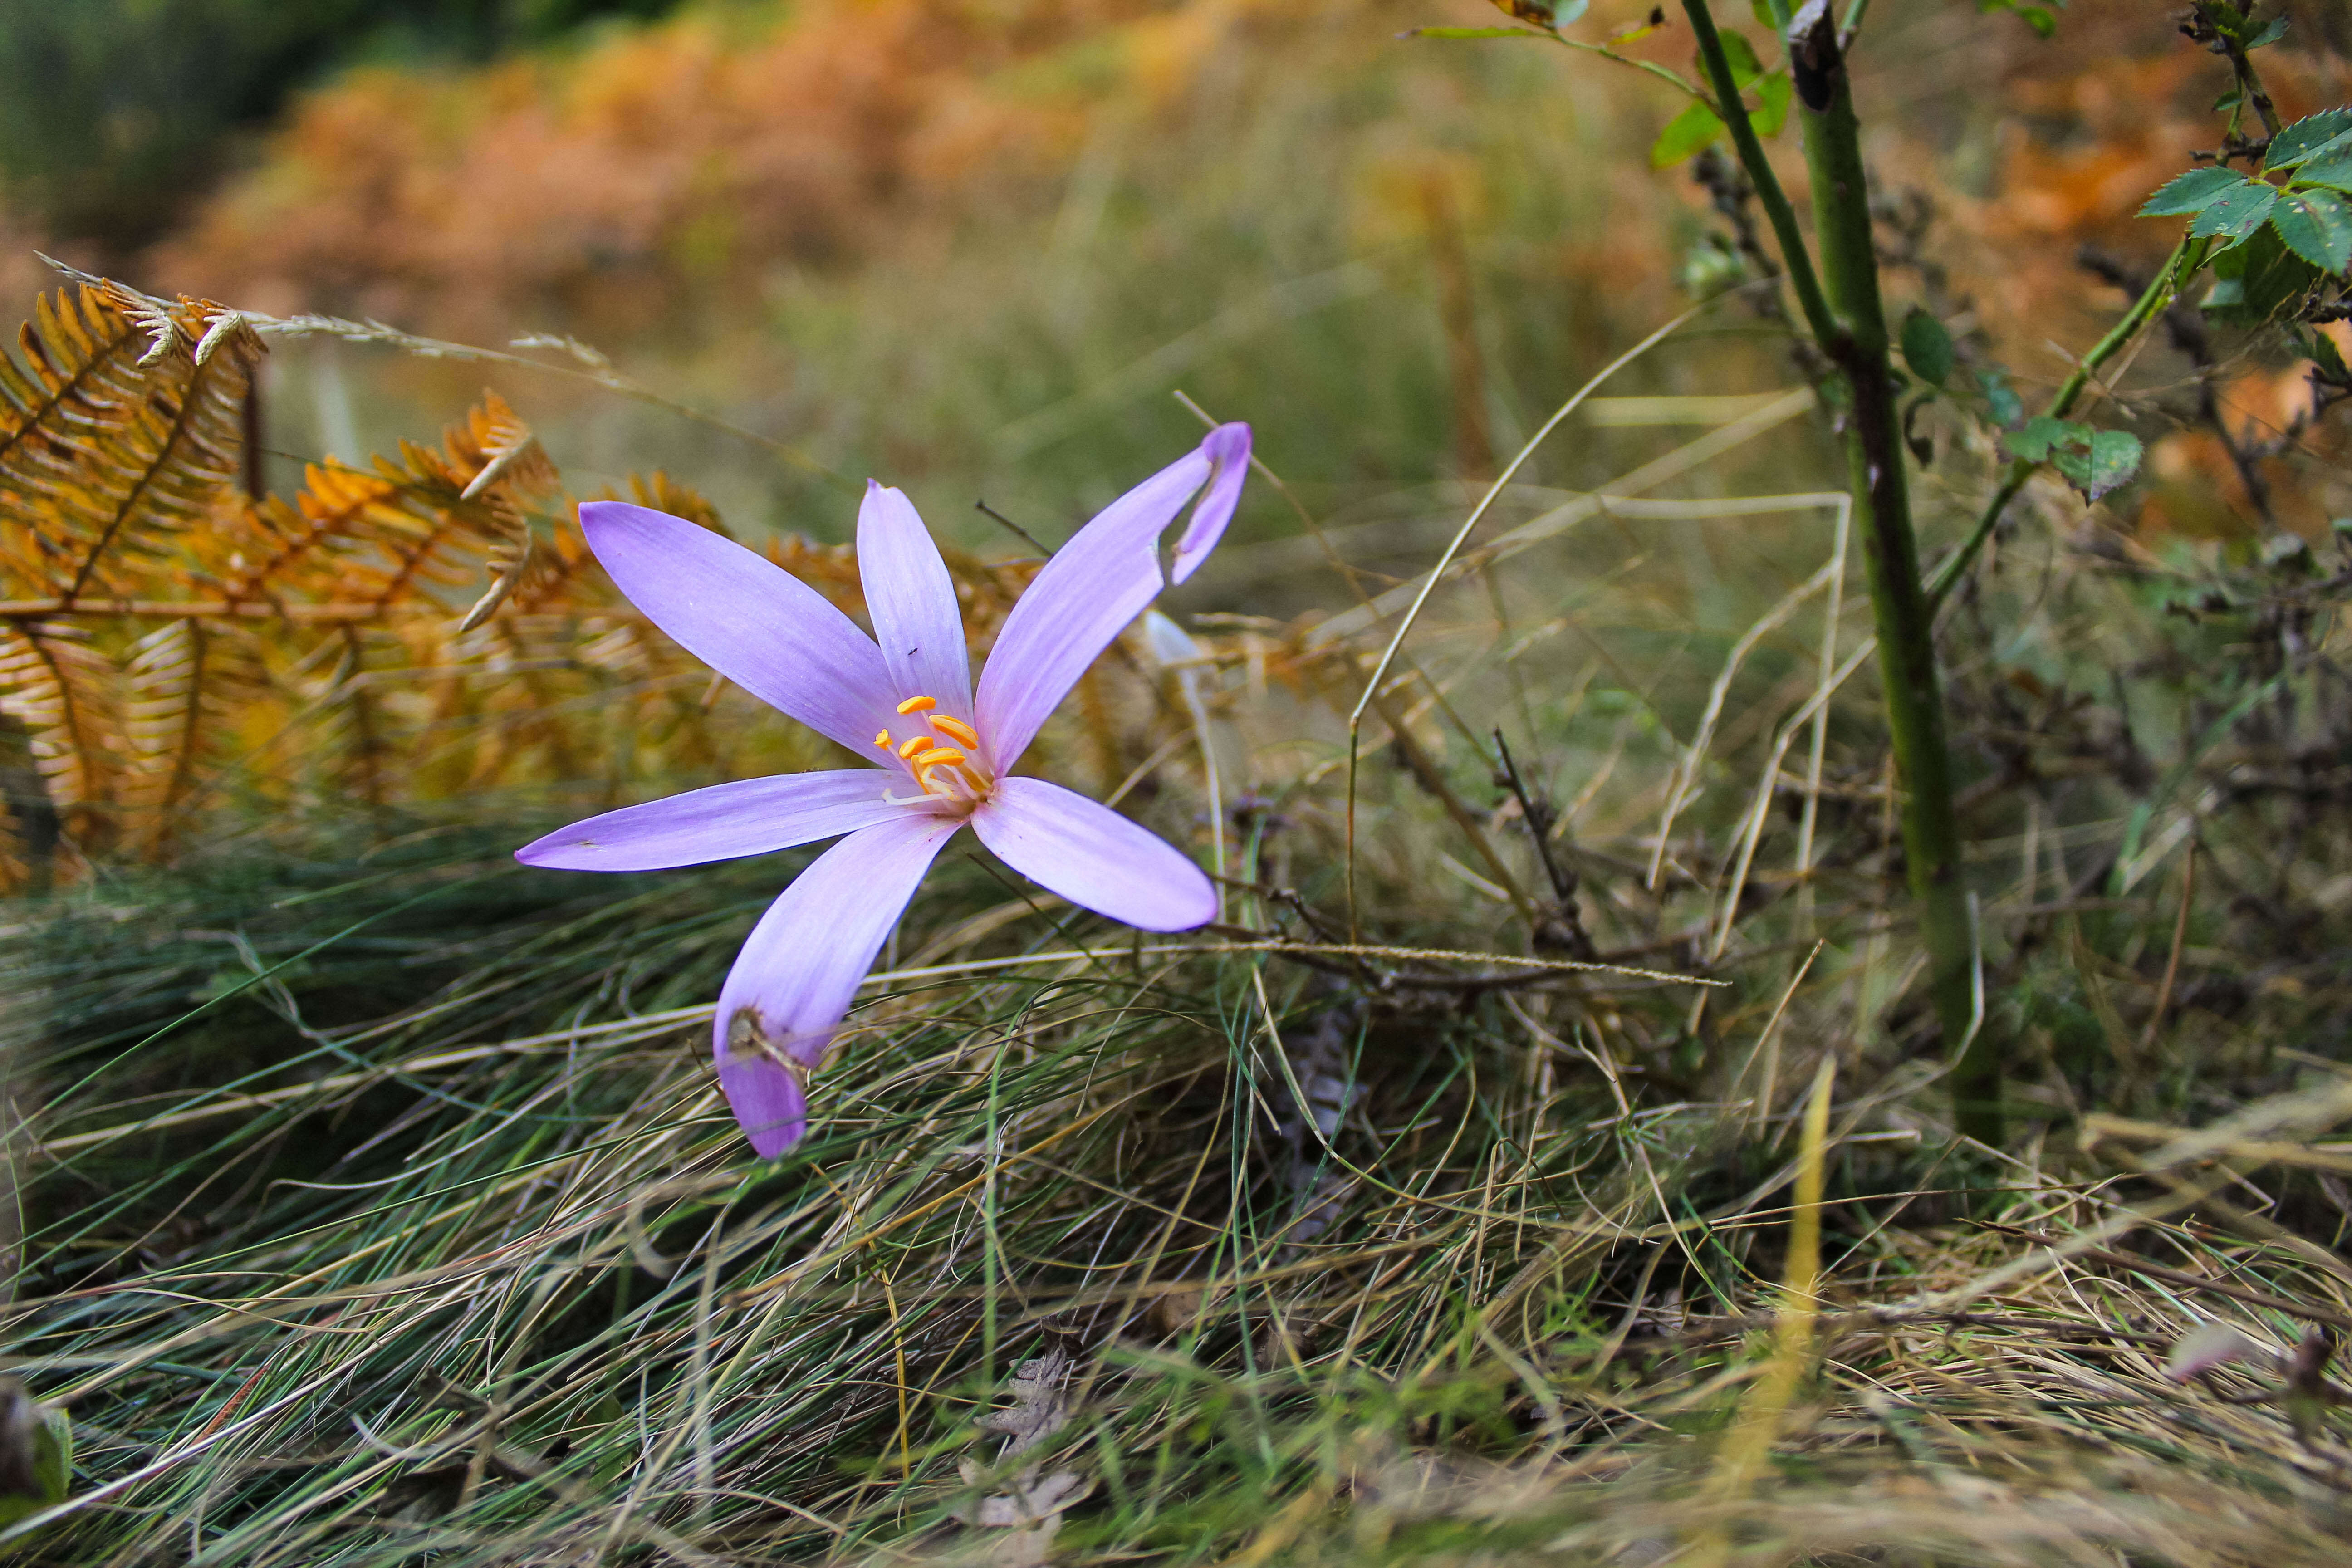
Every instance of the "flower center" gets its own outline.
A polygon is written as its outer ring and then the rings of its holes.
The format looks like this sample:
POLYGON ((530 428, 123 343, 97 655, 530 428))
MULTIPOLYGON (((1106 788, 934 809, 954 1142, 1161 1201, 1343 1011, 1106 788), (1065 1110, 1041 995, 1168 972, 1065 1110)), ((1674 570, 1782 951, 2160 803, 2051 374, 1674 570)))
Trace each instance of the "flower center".
POLYGON ((969 807, 979 805, 992 795, 995 782, 981 757, 981 737, 971 724, 937 711, 937 700, 929 696, 915 696, 898 704, 897 712, 925 727, 899 741, 888 729, 878 731, 873 743, 879 749, 895 753, 908 766, 924 795, 969 807))

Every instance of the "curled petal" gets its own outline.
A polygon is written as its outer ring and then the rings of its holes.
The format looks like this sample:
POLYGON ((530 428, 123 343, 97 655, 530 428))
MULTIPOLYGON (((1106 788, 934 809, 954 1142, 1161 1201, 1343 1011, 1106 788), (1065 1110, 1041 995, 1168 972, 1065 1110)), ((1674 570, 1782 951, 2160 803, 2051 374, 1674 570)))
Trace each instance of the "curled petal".
MULTIPOLYGON (((980 678, 976 700, 980 731, 986 736, 999 771, 1010 770, 1047 717, 1103 650, 1157 595, 1164 584, 1156 549, 1159 536, 1196 489, 1227 474, 1236 493, 1243 468, 1233 465, 1235 439, 1225 432, 1240 429, 1239 450, 1246 458, 1247 427, 1220 426, 1202 447, 1139 485, 1100 512, 1051 558, 1009 615, 980 678)), ((1221 517, 1213 511, 1214 488, 1187 533, 1202 533, 1194 563, 1231 516, 1230 496, 1221 517)))
POLYGON ((1212 472, 1199 502, 1172 554, 1171 582, 1182 584, 1218 542, 1234 513, 1249 468, 1252 436, 1247 424, 1231 423, 1215 427, 1200 448, 1211 460, 1212 472))
POLYGON ((938 711, 965 722, 972 716, 969 661, 961 613, 951 579, 936 545, 905 493, 871 481, 857 522, 857 552, 863 587, 882 655, 898 700, 927 694, 939 701, 938 711))
POLYGON ((766 559, 706 529, 662 512, 626 503, 605 501, 581 505, 582 528, 593 552, 628 599, 669 637, 710 667, 784 713, 855 750, 866 751, 896 700, 885 662, 873 641, 827 600, 766 559))
POLYGON ((904 814, 911 808, 886 801, 894 775, 869 768, 779 775, 724 784, 602 814, 551 833, 516 851, 516 858, 533 867, 596 871, 632 871, 681 867, 755 855, 855 831, 904 814))
POLYGON ((984 845, 1013 868, 1076 904, 1125 923, 1155 931, 1187 931, 1213 920, 1217 907, 1213 884, 1188 858, 1170 844, 1106 806, 1044 780, 1012 776, 1000 782, 995 798, 974 813, 972 826, 984 845))
POLYGON ((962 824, 951 817, 908 813, 854 833, 819 856, 773 903, 751 932, 721 989, 713 1027, 721 1086, 758 1154, 772 1158, 800 1139, 805 1124, 778 1084, 778 1074, 792 1080, 795 1096, 823 1058, 870 964, 940 847, 962 824))
POLYGON ((719 1078, 730 1108, 761 1159, 772 1159, 798 1142, 805 1133, 807 1119, 806 1074, 794 1064, 789 1067, 761 1055, 747 1053, 729 1061, 723 1048, 719 1078))

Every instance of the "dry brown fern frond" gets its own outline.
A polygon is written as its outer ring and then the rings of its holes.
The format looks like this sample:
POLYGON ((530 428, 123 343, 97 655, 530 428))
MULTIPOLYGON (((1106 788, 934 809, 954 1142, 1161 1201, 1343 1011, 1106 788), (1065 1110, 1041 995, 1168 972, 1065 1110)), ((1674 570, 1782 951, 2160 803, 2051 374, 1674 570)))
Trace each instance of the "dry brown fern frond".
POLYGON ((108 797, 120 765, 120 717, 116 710, 113 664, 93 644, 89 628, 59 622, 26 619, 0 622, 0 712, 22 725, 28 738, 31 761, 55 810, 71 831, 86 837, 94 826, 91 808, 108 797))
POLYGON ((54 597, 63 608, 84 599, 138 597, 172 575, 177 534, 232 495, 240 478, 243 408, 264 345, 238 314, 211 302, 184 300, 168 306, 110 284, 84 284, 44 298, 18 338, 25 363, 0 366, 0 510, 23 525, 3 560, 12 598, 54 597))
POLYGON ((166 851, 234 742, 239 717, 266 690, 252 628, 231 620, 181 617, 166 621, 131 645, 123 662, 121 731, 123 757, 118 803, 123 847, 152 858, 166 851))

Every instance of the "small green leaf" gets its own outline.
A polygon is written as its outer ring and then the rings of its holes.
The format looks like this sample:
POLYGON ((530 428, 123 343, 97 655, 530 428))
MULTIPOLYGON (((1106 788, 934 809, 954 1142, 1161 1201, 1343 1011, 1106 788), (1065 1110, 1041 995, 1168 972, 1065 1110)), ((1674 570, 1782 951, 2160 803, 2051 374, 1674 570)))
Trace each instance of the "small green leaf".
POLYGON ((2047 461, 2092 502, 2128 481, 2137 473, 2145 453, 2139 438, 2124 431, 2097 431, 2084 424, 2041 416, 2028 421, 2024 427, 2005 437, 2005 445, 2014 456, 2033 462, 2047 461))
POLYGON ((2352 132, 2352 105, 2320 111, 2287 126, 2273 139, 2263 160, 2266 172, 2290 168, 2326 150, 2334 150, 2336 144, 2352 132))
POLYGON ((2006 435, 2003 444, 2013 456, 2033 463, 2050 459, 2053 447, 2078 438, 2086 443, 2092 432, 2089 426, 2044 416, 2036 416, 2021 428, 2006 435))
MULTIPOLYGON (((2024 0, 1978 0, 1979 14, 2004 12, 2016 16, 2043 38, 2051 37, 2056 30, 2056 18, 2050 10, 2040 5, 2031 4, 2024 0)), ((2064 0, 2056 0, 2062 5, 2064 0)))
POLYGON ((2321 274, 2309 263, 2287 249, 2274 229, 2265 226, 2241 244, 2218 254, 2210 264, 2215 281, 2200 308, 2213 319, 2229 325, 2250 328, 2261 326, 2317 283, 2321 274))
POLYGON ((1756 86, 1760 104, 1751 117, 1751 121, 1759 137, 1776 137, 1786 125, 1793 98, 1793 82, 1787 70, 1777 70, 1761 79, 1756 86))
POLYGON ((2201 237, 2220 237, 2233 239, 2242 238, 2264 225, 2279 195, 2275 187, 2252 181, 2244 181, 2217 195, 2199 211, 2189 230, 2192 236, 2201 237))
POLYGON ((2011 385, 2005 372, 1998 367, 1979 370, 1978 380, 1989 403, 1991 417, 1996 424, 2005 426, 2016 424, 2024 416, 2021 401, 2011 385))
POLYGON ((2317 186, 2352 192, 2352 147, 2322 154, 2301 165, 2294 173, 2292 183, 2294 187, 2317 186))
POLYGON ((2248 50, 2267 47, 2277 42, 2285 36, 2289 28, 2288 19, 2283 16, 2273 19, 2255 36, 2247 40, 2243 47, 2248 50))
POLYGON ((1763 74, 1763 68, 1753 47, 1744 36, 1733 31, 1723 31, 1719 36, 1727 62, 1731 68, 1735 88, 1745 89, 1763 74))
POLYGON ((2191 170, 2174 178, 2154 194, 2139 209, 2138 216, 2177 216, 2199 212, 2227 191, 2238 185, 2252 183, 2225 167, 2209 166, 2191 170))
POLYGON ((1685 161, 1714 142, 1727 129, 1719 117, 1704 102, 1694 100, 1664 127, 1651 150, 1650 160, 1654 168, 1666 168, 1685 161))
POLYGON ((2091 501, 2095 501, 2131 479, 2139 469, 2145 450, 2138 437, 2126 431, 2096 431, 2090 438, 2087 453, 2071 448, 2055 456, 2053 465, 2091 501))
POLYGON ((2333 338, 2324 333, 2298 328, 2294 334, 2296 348, 2315 364, 2320 374, 2328 381, 2339 384, 2352 380, 2352 366, 2348 366, 2333 338))
POLYGON ((1751 15, 1757 23, 1778 36, 1779 25, 1773 15, 1769 0, 1750 0, 1751 15))
POLYGON ((2310 192, 2283 195, 2272 212, 2272 226, 2282 241, 2298 256, 2326 273, 2341 275, 2352 262, 2352 205, 2331 192, 2310 192))
POLYGON ((1924 308, 1915 305, 1907 311, 1901 327, 1901 347, 1908 368, 1923 381, 1940 386, 1948 379, 1957 360, 1951 337, 1939 321, 1924 308))

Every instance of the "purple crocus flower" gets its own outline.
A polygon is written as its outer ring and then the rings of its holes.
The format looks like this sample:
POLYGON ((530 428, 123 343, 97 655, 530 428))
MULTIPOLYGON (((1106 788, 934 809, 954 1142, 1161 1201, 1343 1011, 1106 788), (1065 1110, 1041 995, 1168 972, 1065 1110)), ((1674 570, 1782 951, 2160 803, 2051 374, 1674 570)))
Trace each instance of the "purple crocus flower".
POLYGON ((785 889, 754 927, 721 989, 713 1029, 720 1084, 757 1153, 771 1158, 797 1142, 807 1127, 807 1086, 875 957, 937 853, 966 824, 1007 864, 1076 905, 1147 931, 1187 931, 1215 917, 1215 889, 1186 855, 1106 806, 1013 769, 1046 718, 1105 648, 1162 590, 1159 537, 1195 492, 1204 492, 1173 552, 1166 581, 1183 582, 1214 545, 1234 511, 1249 462, 1250 429, 1232 423, 1214 429, 1199 447, 1114 501, 1053 556, 1007 616, 974 690, 956 592, 939 552, 906 495, 871 481, 858 517, 857 552, 875 637, 779 566, 704 528, 658 511, 616 501, 583 504, 581 526, 594 553, 632 603, 688 651, 777 710, 874 760, 874 766, 736 781, 601 815, 547 836, 516 852, 530 866, 605 872, 667 868, 754 855, 845 834, 785 889))

